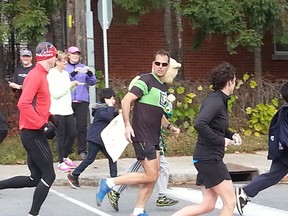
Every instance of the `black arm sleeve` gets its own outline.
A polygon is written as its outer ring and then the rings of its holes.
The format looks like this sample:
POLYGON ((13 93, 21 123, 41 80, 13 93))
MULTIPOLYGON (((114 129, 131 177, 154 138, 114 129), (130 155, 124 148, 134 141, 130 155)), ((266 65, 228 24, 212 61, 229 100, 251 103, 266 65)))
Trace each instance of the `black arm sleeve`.
POLYGON ((216 98, 207 98, 204 102, 202 106, 198 116, 196 120, 195 119, 194 127, 200 136, 205 138, 209 143, 213 143, 215 145, 224 145, 222 144, 226 142, 225 141, 224 137, 219 136, 211 127, 210 125, 212 120, 218 115, 219 111, 219 109, 222 109, 222 103, 216 98))
POLYGON ((72 72, 71 73, 71 77, 73 77, 79 72, 74 71, 72 72))
POLYGON ((93 76, 93 72, 92 71, 88 71, 87 74, 90 78, 91 77, 93 76))

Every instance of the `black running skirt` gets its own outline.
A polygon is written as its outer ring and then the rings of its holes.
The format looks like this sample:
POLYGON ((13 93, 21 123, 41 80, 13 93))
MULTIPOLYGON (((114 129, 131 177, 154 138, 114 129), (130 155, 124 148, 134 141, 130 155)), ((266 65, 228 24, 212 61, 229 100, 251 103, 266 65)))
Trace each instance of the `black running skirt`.
POLYGON ((221 161, 212 160, 214 161, 199 161, 195 163, 194 164, 198 172, 196 181, 196 185, 200 185, 198 186, 204 185, 206 189, 211 188, 221 183, 222 181, 227 180, 231 180, 231 177, 228 170, 226 166, 221 159, 221 161))

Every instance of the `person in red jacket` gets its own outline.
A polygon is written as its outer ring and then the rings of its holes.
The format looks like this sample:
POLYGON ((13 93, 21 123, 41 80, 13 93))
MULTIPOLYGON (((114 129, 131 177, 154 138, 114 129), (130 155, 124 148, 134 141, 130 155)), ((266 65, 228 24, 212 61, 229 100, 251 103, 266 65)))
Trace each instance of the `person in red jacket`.
POLYGON ((57 50, 50 42, 40 42, 36 48, 36 60, 37 62, 35 66, 24 80, 22 93, 18 102, 18 106, 20 113, 19 125, 21 141, 27 153, 27 161, 28 167, 31 173, 30 176, 18 176, 5 180, 0 181, 0 189, 31 187, 36 187, 33 197, 32 205, 30 210, 28 216, 38 215, 41 207, 47 196, 50 188, 55 179, 55 174, 54 170, 52 153, 47 139, 55 137, 55 126, 48 121, 55 119, 50 116, 49 110, 50 108, 50 94, 48 86, 48 82, 46 77, 50 68, 54 67, 56 59, 57 50))

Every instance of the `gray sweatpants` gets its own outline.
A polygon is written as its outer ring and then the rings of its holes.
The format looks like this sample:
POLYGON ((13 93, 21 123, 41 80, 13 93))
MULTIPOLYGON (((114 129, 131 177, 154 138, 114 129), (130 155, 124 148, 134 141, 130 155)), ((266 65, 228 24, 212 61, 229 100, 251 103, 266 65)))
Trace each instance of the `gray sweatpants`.
MULTIPOLYGON (((160 155, 160 174, 156 184, 159 190, 159 195, 164 195, 166 192, 168 186, 169 176, 169 164, 164 155, 160 155)), ((135 172, 142 172, 144 171, 140 161, 136 160, 126 171, 126 173, 135 172)), ((120 194, 124 191, 127 186, 128 185, 118 185, 112 188, 114 190, 120 194)))

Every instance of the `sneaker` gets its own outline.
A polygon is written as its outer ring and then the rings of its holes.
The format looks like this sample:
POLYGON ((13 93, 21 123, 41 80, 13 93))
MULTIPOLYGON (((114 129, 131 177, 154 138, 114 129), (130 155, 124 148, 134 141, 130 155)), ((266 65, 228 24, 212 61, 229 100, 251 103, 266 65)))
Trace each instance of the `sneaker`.
POLYGON ((158 198, 156 202, 156 206, 161 207, 167 206, 171 206, 175 205, 180 201, 172 199, 165 196, 161 196, 159 197, 158 198))
MULTIPOLYGON (((149 216, 145 211, 144 212, 137 215, 136 216, 149 216)), ((131 214, 130 216, 134 216, 136 215, 131 214)))
POLYGON ((69 168, 65 163, 66 162, 61 162, 63 163, 59 163, 58 166, 58 171, 63 172, 71 172, 70 166, 69 168))
POLYGON ((87 155, 86 152, 82 152, 79 154, 82 160, 86 159, 87 155))
POLYGON ((68 181, 72 187, 76 189, 80 187, 79 183, 78 176, 72 175, 74 174, 69 173, 68 175, 67 173, 67 177, 68 181))
POLYGON ((143 213, 136 215, 139 216, 150 216, 144 211, 143 213))
POLYGON ((96 195, 96 201, 98 206, 101 206, 103 200, 105 196, 111 189, 112 188, 109 188, 106 182, 106 179, 100 179, 97 190, 96 195))
POLYGON ((119 211, 118 203, 119 197, 120 199, 120 194, 117 192, 113 190, 110 190, 107 194, 107 196, 112 207, 115 211, 119 211))
POLYGON ((247 203, 248 201, 248 197, 242 188, 236 187, 235 190, 236 199, 236 203, 237 209, 240 215, 243 215, 243 209, 247 203))
POLYGON ((66 165, 71 169, 75 169, 77 167, 77 163, 76 165, 69 157, 65 158, 63 160, 66 165))

